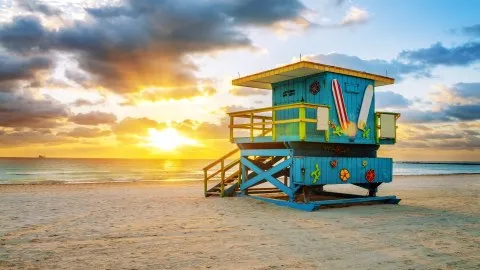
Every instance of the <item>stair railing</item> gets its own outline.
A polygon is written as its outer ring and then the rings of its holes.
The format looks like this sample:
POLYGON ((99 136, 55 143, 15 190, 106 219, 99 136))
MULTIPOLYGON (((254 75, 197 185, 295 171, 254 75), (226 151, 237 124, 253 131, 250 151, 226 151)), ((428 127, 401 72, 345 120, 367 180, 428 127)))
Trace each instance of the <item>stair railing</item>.
POLYGON ((239 150, 238 148, 231 151, 203 168, 204 174, 204 189, 205 195, 208 190, 208 186, 207 184, 209 179, 211 179, 219 174, 221 179, 220 182, 220 194, 223 198, 224 193, 225 183, 225 179, 226 179, 225 175, 227 171, 236 166, 240 164, 240 159, 238 158, 231 162, 226 165, 225 164, 225 160, 226 160, 230 157, 240 151, 239 150), (210 174, 209 175, 208 170, 219 164, 220 164, 220 169, 210 174))

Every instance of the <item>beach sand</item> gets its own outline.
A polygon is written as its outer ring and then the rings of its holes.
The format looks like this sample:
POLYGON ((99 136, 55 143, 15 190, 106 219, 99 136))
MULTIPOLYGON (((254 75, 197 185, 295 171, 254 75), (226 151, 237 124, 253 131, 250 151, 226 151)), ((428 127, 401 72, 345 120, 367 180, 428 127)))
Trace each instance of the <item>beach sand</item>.
MULTIPOLYGON (((325 209, 314 212, 304 212, 265 203, 249 198, 202 198, 203 186, 202 182, 176 183, 65 184, 55 185, 0 185, 0 269, 224 269, 480 269, 480 175, 464 175, 460 176, 430 176, 396 177, 393 183, 382 186, 378 195, 396 195, 403 200, 397 205, 375 205, 325 209)), ((344 190, 364 192, 354 187, 340 187, 344 190)))

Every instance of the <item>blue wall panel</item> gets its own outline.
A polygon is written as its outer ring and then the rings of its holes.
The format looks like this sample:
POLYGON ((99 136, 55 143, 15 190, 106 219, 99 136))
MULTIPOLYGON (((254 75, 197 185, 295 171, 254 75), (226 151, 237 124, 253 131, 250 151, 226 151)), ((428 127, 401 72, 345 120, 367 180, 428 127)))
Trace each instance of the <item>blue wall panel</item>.
POLYGON ((376 175, 374 182, 392 182, 392 158, 361 158, 339 157, 303 157, 295 156, 293 163, 293 180, 295 183, 309 185, 339 184, 368 183, 368 182, 365 178, 365 174, 368 170, 373 169, 376 175), (340 171, 345 168, 350 172, 350 178, 344 183, 340 178, 340 171), (316 165, 317 163, 320 170, 320 177, 317 182, 313 183, 314 179, 311 175, 316 169, 316 165), (329 165, 332 160, 337 160, 337 165, 334 169, 329 165), (363 161, 367 162, 366 166, 361 165, 363 161), (302 168, 305 168, 305 174, 301 173, 302 168))

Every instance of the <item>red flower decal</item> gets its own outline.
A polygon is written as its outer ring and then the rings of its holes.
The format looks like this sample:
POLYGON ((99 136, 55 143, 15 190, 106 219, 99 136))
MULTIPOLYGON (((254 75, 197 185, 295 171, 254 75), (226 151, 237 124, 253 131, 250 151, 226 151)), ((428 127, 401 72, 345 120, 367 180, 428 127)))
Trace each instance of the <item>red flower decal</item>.
POLYGON ((365 174, 365 179, 369 182, 373 182, 375 179, 375 171, 372 169, 368 170, 365 174))

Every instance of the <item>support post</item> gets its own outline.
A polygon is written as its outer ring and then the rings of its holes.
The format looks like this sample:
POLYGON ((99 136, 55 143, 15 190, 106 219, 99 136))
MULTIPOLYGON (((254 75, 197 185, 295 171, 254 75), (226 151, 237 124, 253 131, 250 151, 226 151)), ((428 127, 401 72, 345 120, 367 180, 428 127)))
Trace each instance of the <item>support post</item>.
POLYGON ((254 131, 254 124, 253 126, 254 122, 253 113, 250 113, 250 141, 253 142, 254 138, 253 129, 254 131))
POLYGON ((264 136, 265 132, 265 121, 266 123, 265 117, 262 117, 262 136, 264 136))
POLYGON ((305 123, 306 115, 306 108, 304 107, 300 107, 299 110, 299 137, 301 141, 304 141, 306 137, 306 121, 305 123))
POLYGON ((239 161, 239 166, 238 181, 238 186, 239 188, 242 183, 242 165, 239 161))
MULTIPOLYGON (((244 164, 240 163, 241 165, 242 171, 241 169, 242 173, 242 182, 246 182, 248 177, 248 173, 247 168, 244 164)), ((245 190, 241 190, 241 194, 244 195, 248 195, 248 189, 243 189, 245 190)))
POLYGON ((230 142, 233 143, 233 137, 234 137, 233 133, 234 117, 232 116, 230 116, 230 142))
POLYGON ((272 141, 276 141, 276 111, 274 108, 272 111, 272 141))
POLYGON ((204 188, 205 198, 207 194, 206 195, 207 189, 207 170, 204 170, 204 188))
POLYGON ((224 186, 225 182, 224 184, 225 177, 224 164, 224 160, 222 160, 221 163, 221 191, 220 193, 221 197, 224 197, 224 186))

